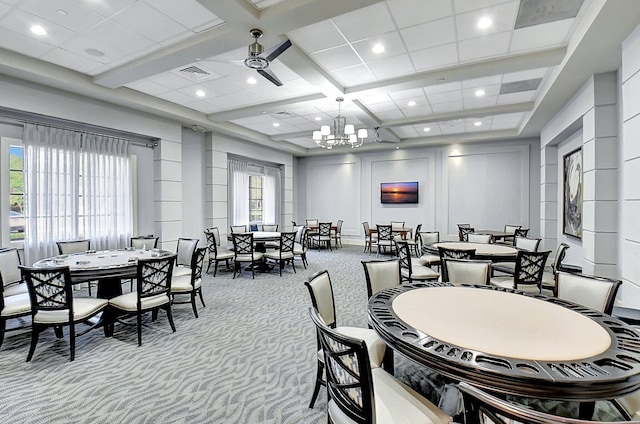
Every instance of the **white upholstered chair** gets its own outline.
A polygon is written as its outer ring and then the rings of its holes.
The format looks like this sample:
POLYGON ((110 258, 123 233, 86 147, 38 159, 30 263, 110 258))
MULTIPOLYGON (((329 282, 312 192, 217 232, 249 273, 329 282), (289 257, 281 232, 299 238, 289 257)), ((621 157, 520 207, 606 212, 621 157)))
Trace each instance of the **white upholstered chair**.
POLYGON ((173 305, 190 303, 196 319, 198 315, 196 304, 196 296, 199 296, 202 306, 206 307, 203 299, 202 290, 202 269, 207 248, 196 248, 193 254, 190 267, 192 271, 191 274, 172 276, 171 287, 171 297, 173 305), (187 301, 181 300, 176 301, 176 296, 180 297, 188 294, 191 298, 187 301))
POLYGON ((570 301, 606 314, 611 314, 616 296, 619 288, 621 284, 620 280, 581 274, 559 271, 557 274, 557 298, 570 301))
POLYGON ((191 274, 191 260, 199 242, 199 239, 185 238, 179 238, 177 243, 176 258, 176 262, 173 271, 174 276, 191 274))
MULTIPOLYGON (((15 319, 22 321, 22 318, 31 315, 31 304, 27 285, 23 281, 20 269, 21 263, 17 248, 0 249, 0 348, 4 339, 4 335, 7 330, 7 321, 15 319)), ((11 327, 9 330, 16 330, 30 327, 30 319, 20 325, 11 327)))
POLYGON ((450 258, 443 260, 441 267, 442 275, 442 281, 454 284, 469 284, 488 285, 491 274, 491 261, 472 259, 456 259, 450 258))
POLYGON ((400 260, 401 272, 402 280, 411 282, 415 281, 438 280, 440 273, 427 266, 421 264, 417 262, 415 264, 412 260, 407 242, 401 240, 395 242, 396 249, 400 260))
POLYGON ((397 259, 391 259, 387 260, 378 260, 362 261, 367 287, 367 294, 369 298, 374 294, 385 288, 393 287, 401 285, 400 261, 397 259))
POLYGON ((467 235, 467 241, 471 243, 475 243, 488 244, 493 242, 493 236, 489 234, 483 234, 471 233, 467 235))

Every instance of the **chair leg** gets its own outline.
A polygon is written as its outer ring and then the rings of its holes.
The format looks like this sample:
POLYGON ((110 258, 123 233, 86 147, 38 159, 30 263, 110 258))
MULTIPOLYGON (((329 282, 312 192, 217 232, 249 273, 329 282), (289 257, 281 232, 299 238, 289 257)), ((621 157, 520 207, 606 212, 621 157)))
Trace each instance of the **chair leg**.
POLYGON ((76 340, 75 329, 75 325, 72 321, 69 326, 70 351, 70 362, 74 361, 75 357, 75 349, 76 343, 75 345, 76 340))
POLYGON ((308 407, 313 408, 319 392, 321 386, 324 385, 322 380, 324 372, 324 364, 318 360, 317 365, 317 369, 316 380, 314 389, 310 403, 308 407))
POLYGON ((382 364, 383 369, 391 375, 394 375, 394 353, 393 349, 387 348, 383 357, 382 364))
POLYGON ((4 339, 4 335, 6 330, 6 320, 4 319, 0 319, 0 346, 1 348, 4 339))
POLYGON ((201 288, 197 290, 197 291, 199 295, 200 300, 204 308, 205 306, 206 308, 206 305, 203 299, 202 290, 201 288))
MULTIPOLYGON (((293 258, 289 261, 291 261, 291 264, 294 271, 294 273, 298 273, 297 272, 295 268, 295 260, 293 258)), ((1 340, 0 343, 1 345, 1 340)))
POLYGON ((54 332, 57 338, 63 338, 63 333, 62 326, 54 326, 54 332))
POLYGON ((32 323, 32 328, 31 343, 26 362, 30 362, 33 356, 39 337, 39 333, 43 330, 41 330, 40 326, 34 325, 32 323))
POLYGON ((195 291, 193 291, 190 293, 191 299, 191 303, 194 314, 197 319, 198 317, 198 315, 196 305, 195 291))
POLYGON ((165 308, 170 326, 172 330, 172 332, 176 332, 176 330, 173 319, 172 314, 171 305, 169 304, 167 304, 166 308, 165 308))
POLYGON ((214 261, 214 277, 215 277, 217 273, 218 261, 216 258, 214 261))
POLYGON ((211 265, 212 264, 212 260, 210 257, 208 262, 207 269, 205 272, 206 273, 208 273, 211 265))

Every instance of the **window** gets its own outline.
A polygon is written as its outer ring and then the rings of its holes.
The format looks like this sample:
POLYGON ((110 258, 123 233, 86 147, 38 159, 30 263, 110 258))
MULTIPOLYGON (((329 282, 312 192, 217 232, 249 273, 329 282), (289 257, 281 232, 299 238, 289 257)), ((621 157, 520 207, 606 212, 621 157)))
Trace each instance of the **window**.
POLYGON ((23 167, 24 163, 23 156, 23 149, 21 145, 10 144, 9 149, 9 205, 10 211, 9 215, 10 233, 10 237, 11 241, 15 241, 24 240, 25 223, 24 214, 24 182, 23 167))
POLYGON ((249 219, 251 223, 263 223, 263 179, 261 176, 249 175, 249 219))

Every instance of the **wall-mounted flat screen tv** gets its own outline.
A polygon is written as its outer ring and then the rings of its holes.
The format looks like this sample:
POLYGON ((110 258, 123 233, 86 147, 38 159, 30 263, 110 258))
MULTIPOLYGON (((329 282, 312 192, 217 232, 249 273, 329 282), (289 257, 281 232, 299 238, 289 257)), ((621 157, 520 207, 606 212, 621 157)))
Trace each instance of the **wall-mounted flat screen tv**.
POLYGON ((418 203, 418 182, 395 182, 391 183, 381 183, 380 188, 380 198, 382 204, 397 204, 418 203))

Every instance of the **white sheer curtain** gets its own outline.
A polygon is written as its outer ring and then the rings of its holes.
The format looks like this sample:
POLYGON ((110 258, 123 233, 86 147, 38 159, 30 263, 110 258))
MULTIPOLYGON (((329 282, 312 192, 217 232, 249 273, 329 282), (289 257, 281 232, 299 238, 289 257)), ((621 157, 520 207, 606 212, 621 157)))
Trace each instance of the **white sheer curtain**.
POLYGON ((230 159, 228 160, 229 210, 229 216, 233 220, 228 225, 246 225, 249 221, 249 180, 248 165, 246 162, 230 159))
POLYGON ((279 222, 277 218, 280 214, 279 210, 280 200, 280 187, 281 172, 279 168, 266 166, 264 168, 263 206, 263 219, 265 224, 275 224, 279 222))
POLYGON ((25 230, 25 261, 29 263, 57 254, 56 241, 90 238, 92 248, 97 249, 124 247, 132 233, 132 205, 131 174, 129 160, 129 141, 94 135, 44 126, 25 124, 23 144, 24 148, 25 230))

